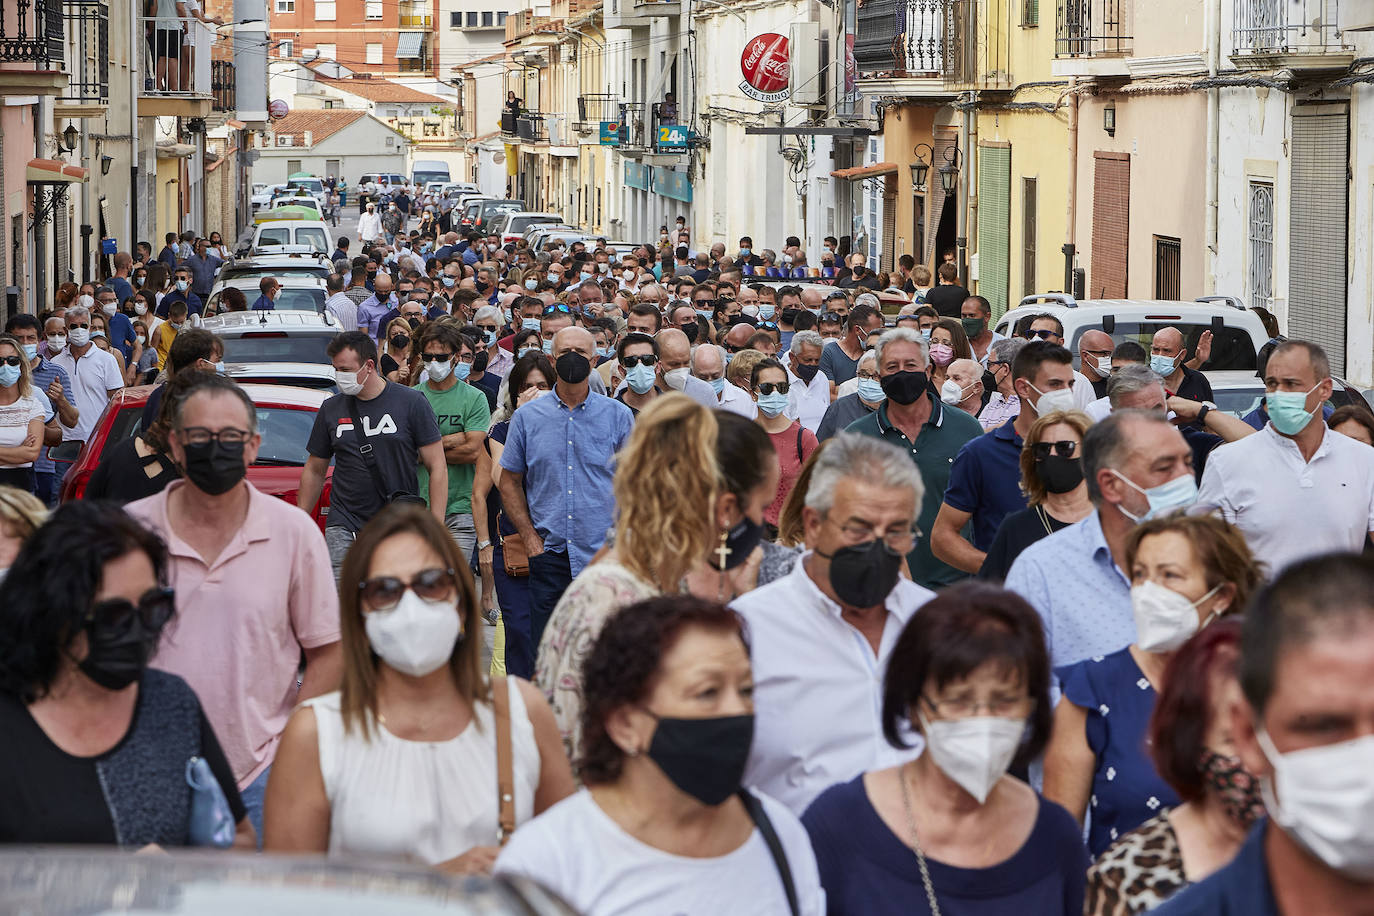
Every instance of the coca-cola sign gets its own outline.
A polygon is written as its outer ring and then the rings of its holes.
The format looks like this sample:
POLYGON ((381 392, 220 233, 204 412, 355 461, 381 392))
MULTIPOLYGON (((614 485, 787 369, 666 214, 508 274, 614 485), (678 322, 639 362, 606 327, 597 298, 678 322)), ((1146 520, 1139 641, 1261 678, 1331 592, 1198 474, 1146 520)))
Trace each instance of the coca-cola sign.
POLYGON ((789 84, 790 70, 788 37, 776 33, 764 33, 754 37, 747 42, 741 55, 741 70, 744 77, 739 88, 748 96, 759 101, 771 103, 785 101, 789 96, 789 84))

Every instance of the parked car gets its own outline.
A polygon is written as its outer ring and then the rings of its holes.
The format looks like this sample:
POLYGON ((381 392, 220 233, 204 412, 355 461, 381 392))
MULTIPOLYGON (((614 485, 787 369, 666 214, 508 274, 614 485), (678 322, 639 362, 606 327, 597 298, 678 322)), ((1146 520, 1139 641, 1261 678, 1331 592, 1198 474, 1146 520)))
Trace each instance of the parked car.
POLYGON ((250 203, 253 211, 268 207, 273 197, 286 188, 284 182, 279 184, 254 184, 250 198, 250 203))
POLYGON ((544 224, 562 224, 562 218, 560 214, 544 212, 518 211, 509 211, 496 215, 492 220, 488 231, 501 236, 501 244, 513 243, 522 238, 526 229, 533 225, 544 224))
POLYGON ((280 246, 307 246, 312 250, 326 255, 333 249, 328 226, 320 219, 279 219, 259 223, 255 228, 250 247, 250 252, 256 255, 280 246))
POLYGON ((290 276, 307 276, 326 280, 333 269, 326 256, 309 246, 280 246, 256 257, 232 258, 221 266, 216 277, 216 282, 241 279, 257 281, 267 276, 283 278, 290 276))
POLYGON ((356 194, 358 209, 361 214, 369 200, 375 202, 380 196, 383 179, 386 183, 386 186, 393 189, 407 182, 405 176, 398 173, 365 173, 360 177, 356 187, 356 194))
POLYGON ((333 315, 328 312, 318 314, 308 311, 249 311, 226 313, 203 319, 202 327, 221 337, 224 343, 226 363, 313 363, 327 365, 331 362, 326 352, 329 342, 342 330, 333 315))
POLYGON ((414 183, 422 187, 432 182, 442 184, 450 181, 450 168, 448 163, 442 160, 425 160, 417 159, 412 162, 412 176, 414 183))
POLYGON ((335 374, 331 364, 286 362, 255 362, 251 363, 226 363, 226 374, 240 384, 284 385, 319 390, 332 394, 338 392, 335 374))
POLYGON ((1213 334, 1211 358, 1202 367, 1206 370, 1234 369, 1255 371, 1257 351, 1270 338, 1259 316, 1234 297, 1219 296, 1190 302, 1168 300, 1106 299, 1077 301, 1071 296, 1061 293, 1048 293, 1027 297, 998 320, 995 331, 1011 337, 1019 320, 1041 312, 1055 315, 1064 324, 1065 344, 1073 354, 1076 368, 1079 362, 1078 341, 1084 331, 1094 329, 1106 331, 1118 344, 1128 340, 1138 341, 1148 352, 1154 334, 1163 328, 1175 327, 1183 334, 1187 348, 1193 350, 1203 332, 1210 330, 1213 334))
MULTIPOLYGON (((330 393, 326 390, 259 384, 244 384, 243 389, 254 402, 258 429, 262 437, 258 458, 248 469, 247 480, 263 492, 295 504, 302 469, 308 456, 306 445, 317 412, 330 393)), ((76 458, 61 483, 60 497, 63 502, 82 498, 91 476, 106 450, 138 433, 141 429, 142 413, 154 385, 121 389, 110 401, 85 443, 75 456, 62 452, 78 443, 65 443, 52 449, 52 455, 65 460, 76 458)), ((331 489, 332 465, 328 470, 320 505, 312 514, 319 526, 324 529, 331 489)))
POLYGON ((323 180, 316 176, 305 173, 297 173, 288 177, 286 184, 288 189, 298 189, 304 191, 317 200, 322 208, 326 197, 326 190, 323 180))
MULTIPOLYGON (((274 303, 274 311, 300 311, 323 313, 328 296, 325 280, 309 275, 284 273, 272 275, 282 284, 274 303)), ((205 315, 214 315, 221 312, 224 289, 234 287, 244 294, 250 308, 261 294, 260 286, 261 278, 234 277, 216 280, 205 306, 205 315)))

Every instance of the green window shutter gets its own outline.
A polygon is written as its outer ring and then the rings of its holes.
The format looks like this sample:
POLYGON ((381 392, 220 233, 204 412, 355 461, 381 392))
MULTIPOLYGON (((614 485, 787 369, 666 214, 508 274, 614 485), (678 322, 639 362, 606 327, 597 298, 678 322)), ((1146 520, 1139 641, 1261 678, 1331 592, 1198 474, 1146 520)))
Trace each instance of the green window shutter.
POLYGON ((1038 0, 1022 0, 1023 10, 1022 25, 1026 27, 1034 27, 1038 26, 1038 0))
POLYGON ((1011 149, 1006 145, 980 145, 978 168, 978 209, 977 236, 979 263, 977 292, 988 300, 992 307, 994 318, 1001 316, 1008 308, 1009 281, 1010 171, 1011 149))

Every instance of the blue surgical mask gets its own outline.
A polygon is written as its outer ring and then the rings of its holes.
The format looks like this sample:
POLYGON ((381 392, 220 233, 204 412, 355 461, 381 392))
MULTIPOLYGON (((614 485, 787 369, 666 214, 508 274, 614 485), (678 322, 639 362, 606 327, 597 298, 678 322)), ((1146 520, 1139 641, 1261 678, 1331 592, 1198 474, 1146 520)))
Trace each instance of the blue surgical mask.
POLYGON ((472 363, 463 361, 456 361, 452 370, 459 381, 465 381, 469 378, 472 368, 472 363))
POLYGON ((528 279, 524 281, 524 287, 528 290, 533 291, 538 289, 538 283, 537 279, 528 279))
POLYGON ((763 320, 773 320, 775 313, 775 306, 770 304, 765 304, 761 303, 759 306, 758 317, 763 320))
POLYGON ((483 339, 485 346, 489 347, 494 344, 497 338, 495 331, 489 330, 483 331, 483 339))
POLYGON ((215 370, 217 374, 223 376, 227 375, 227 368, 225 362, 221 360, 215 363, 215 370))
POLYGON ((654 387, 656 377, 656 373, 653 367, 640 363, 627 369, 625 374, 625 378, 628 385, 636 394, 644 394, 654 387))
POLYGON ((695 309, 698 316, 709 321, 713 319, 713 312, 708 309, 695 309))
POLYGON ((456 281, 454 277, 445 274, 441 279, 442 284, 447 288, 451 288, 455 285, 456 281))
POLYGON ((7 365, 0 365, 0 386, 7 387, 16 383, 20 379, 21 370, 21 366, 11 366, 7 365))
POLYGON ((1198 492, 1194 474, 1190 471, 1170 481, 1148 489, 1143 489, 1113 468, 1112 473, 1129 486, 1146 496, 1149 508, 1143 516, 1136 517, 1118 504, 1117 508, 1128 518, 1137 524, 1147 520, 1165 515, 1172 511, 1189 507, 1196 503, 1198 492))
POLYGON ((723 391, 725 383, 725 379, 721 377, 709 380, 709 383, 717 397, 719 397, 723 391))
POLYGON ((1306 410, 1306 398, 1321 385, 1320 381, 1316 386, 1306 392, 1270 392, 1265 395, 1266 408, 1270 421, 1277 432, 1286 436, 1295 436, 1309 424, 1315 412, 1306 410))
POLYGON ((37 344, 23 344, 22 348, 26 358, 31 361, 37 356, 37 344))
POLYGON ((608 359, 612 357, 615 352, 613 348, 601 348, 599 347, 595 349, 598 356, 603 359, 608 359))
POLYGON ((1151 370, 1162 377, 1168 378, 1176 369, 1176 359, 1158 354, 1152 354, 1150 360, 1150 366, 1151 370))
POLYGON ((879 381, 874 379, 862 378, 858 380, 857 391, 861 399, 870 403, 881 403, 887 398, 879 381))
POLYGON ((537 331, 541 330, 541 323, 539 318, 523 318, 521 325, 522 329, 527 330, 533 330, 537 331))
POLYGON ((931 337, 932 328, 929 327, 920 329, 920 333, 923 339, 928 342, 931 337))
POLYGON ((760 395, 757 400, 757 404, 760 411, 770 418, 779 416, 786 408, 788 403, 788 395, 774 390, 773 393, 760 395))
POLYGON ((553 338, 543 340, 542 345, 542 350, 547 355, 552 355, 553 351, 553 338))
POLYGON ((584 270, 580 272, 580 276, 581 280, 585 282, 593 277, 592 273, 584 270))
POLYGON ((741 257, 747 258, 751 256, 752 252, 750 248, 741 248, 740 253, 741 257))

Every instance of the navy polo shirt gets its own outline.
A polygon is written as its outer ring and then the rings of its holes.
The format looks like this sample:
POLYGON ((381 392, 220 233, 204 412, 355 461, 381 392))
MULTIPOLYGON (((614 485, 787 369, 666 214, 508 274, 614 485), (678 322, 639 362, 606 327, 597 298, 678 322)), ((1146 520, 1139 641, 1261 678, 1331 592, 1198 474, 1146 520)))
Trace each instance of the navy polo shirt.
POLYGON ((1027 499, 1020 489, 1020 456, 1024 440, 1014 431, 1015 417, 990 432, 969 441, 958 452, 950 470, 948 487, 943 501, 952 508, 972 514, 973 546, 984 552, 990 549, 1004 517, 1027 508, 1027 499))
POLYGON ((1200 882, 1185 889, 1152 912, 1156 916, 1280 916, 1270 883, 1264 853, 1264 838, 1269 822, 1264 818, 1255 826, 1232 862, 1200 882))

